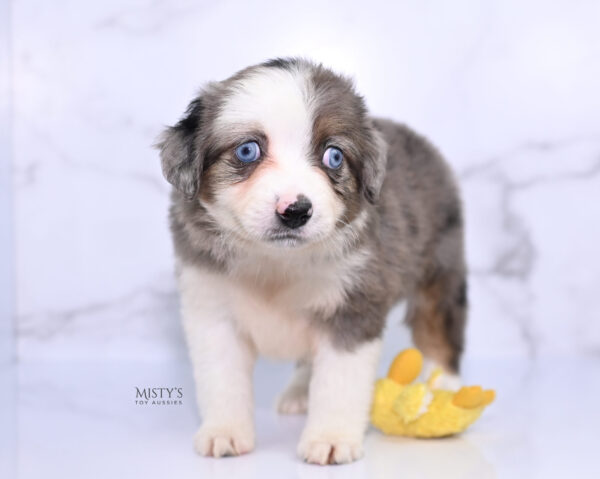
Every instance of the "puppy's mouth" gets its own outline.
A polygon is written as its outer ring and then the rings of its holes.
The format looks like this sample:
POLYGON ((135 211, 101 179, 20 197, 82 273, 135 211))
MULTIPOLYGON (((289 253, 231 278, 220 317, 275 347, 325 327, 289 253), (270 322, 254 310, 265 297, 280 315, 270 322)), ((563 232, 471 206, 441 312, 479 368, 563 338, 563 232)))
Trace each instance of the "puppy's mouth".
POLYGON ((276 231, 270 231, 266 234, 264 239, 268 242, 278 246, 291 247, 298 246, 306 242, 306 238, 296 232, 288 231, 274 230, 276 231))

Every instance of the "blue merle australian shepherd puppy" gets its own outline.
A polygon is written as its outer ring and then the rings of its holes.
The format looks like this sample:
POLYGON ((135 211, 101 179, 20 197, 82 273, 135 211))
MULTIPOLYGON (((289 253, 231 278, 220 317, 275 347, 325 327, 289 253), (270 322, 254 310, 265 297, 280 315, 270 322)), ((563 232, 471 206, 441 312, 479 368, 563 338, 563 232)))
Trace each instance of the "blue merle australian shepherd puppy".
POLYGON ((194 440, 198 453, 217 457, 248 453, 254 446, 252 371, 257 355, 296 361, 297 366, 291 381, 277 400, 279 413, 309 415, 298 446, 298 455, 309 463, 346 463, 361 458, 376 368, 387 314, 398 301, 407 301, 407 319, 415 342, 432 365, 439 365, 447 372, 440 380, 456 384, 467 308, 461 206, 457 188, 447 165, 429 141, 399 123, 371 117, 351 81, 322 66, 302 59, 278 59, 244 69, 226 80, 208 84, 191 103, 179 123, 163 132, 159 145, 164 175, 173 186, 170 222, 175 249, 182 318, 195 378, 202 424, 194 440))

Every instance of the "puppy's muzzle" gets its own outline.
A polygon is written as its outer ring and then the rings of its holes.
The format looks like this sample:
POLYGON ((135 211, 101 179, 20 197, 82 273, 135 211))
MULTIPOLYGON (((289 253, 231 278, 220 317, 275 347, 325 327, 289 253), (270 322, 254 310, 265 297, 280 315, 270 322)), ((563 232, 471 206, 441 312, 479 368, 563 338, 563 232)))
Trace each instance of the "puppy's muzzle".
POLYGON ((283 225, 291 229, 296 229, 306 224, 313 214, 313 210, 311 201, 303 195, 298 195, 295 202, 291 203, 286 203, 282 202, 278 203, 276 210, 276 214, 283 225))

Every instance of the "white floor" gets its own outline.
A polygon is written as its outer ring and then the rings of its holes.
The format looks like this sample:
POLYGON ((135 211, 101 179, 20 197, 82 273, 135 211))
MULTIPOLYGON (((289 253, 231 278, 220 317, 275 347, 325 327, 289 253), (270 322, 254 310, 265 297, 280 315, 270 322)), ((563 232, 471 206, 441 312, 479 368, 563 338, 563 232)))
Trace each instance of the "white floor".
POLYGON ((498 400, 468 432, 459 437, 441 440, 414 440, 386 437, 372 429, 367 434, 365 459, 351 465, 322 467, 303 464, 295 456, 295 445, 304 421, 304 417, 278 417, 270 407, 274 394, 284 382, 288 368, 262 363, 257 376, 257 448, 252 454, 238 458, 208 459, 195 456, 190 441, 198 423, 188 365, 183 364, 98 364, 32 363, 2 370, 0 472, 1 478, 145 478, 310 478, 503 478, 600 478, 600 422, 598 406, 600 402, 600 359, 555 359, 530 363, 518 362, 482 361, 465 364, 465 376, 469 382, 484 381, 484 385, 497 388, 498 400), (183 405, 141 406, 134 404, 136 387, 183 387, 183 405))

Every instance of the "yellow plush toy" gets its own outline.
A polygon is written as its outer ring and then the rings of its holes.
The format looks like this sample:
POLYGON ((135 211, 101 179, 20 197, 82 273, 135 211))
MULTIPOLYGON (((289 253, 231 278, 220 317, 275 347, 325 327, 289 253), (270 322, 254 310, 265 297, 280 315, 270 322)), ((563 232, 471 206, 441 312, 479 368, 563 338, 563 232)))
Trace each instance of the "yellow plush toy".
POLYGON ((386 434, 428 438, 449 436, 463 431, 477 419, 485 408, 495 399, 494 390, 484 390, 479 386, 463 387, 457 392, 435 388, 435 383, 442 370, 435 370, 425 383, 412 383, 421 372, 423 361, 421 353, 415 349, 407 349, 396 356, 389 370, 387 377, 376 381, 371 417, 372 424, 386 434))

